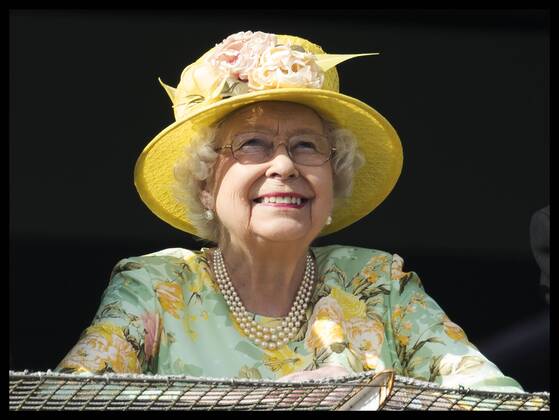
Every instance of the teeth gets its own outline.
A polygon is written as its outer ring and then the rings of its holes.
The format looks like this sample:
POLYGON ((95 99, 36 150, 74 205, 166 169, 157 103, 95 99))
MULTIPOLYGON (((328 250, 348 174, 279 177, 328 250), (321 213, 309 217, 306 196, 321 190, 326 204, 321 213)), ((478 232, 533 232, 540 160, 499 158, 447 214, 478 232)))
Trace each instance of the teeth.
POLYGON ((292 197, 288 196, 282 197, 275 197, 271 196, 273 197, 263 197, 262 199, 258 200, 263 203, 271 203, 286 204, 290 204, 301 205, 302 199, 299 197, 292 197))

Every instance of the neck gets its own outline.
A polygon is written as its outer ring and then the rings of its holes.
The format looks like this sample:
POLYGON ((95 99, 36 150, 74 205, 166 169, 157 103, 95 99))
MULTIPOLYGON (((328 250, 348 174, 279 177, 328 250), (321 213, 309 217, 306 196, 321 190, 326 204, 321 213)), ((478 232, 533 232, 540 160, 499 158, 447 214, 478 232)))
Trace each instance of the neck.
POLYGON ((266 241, 254 241, 250 243, 229 241, 225 240, 220 245, 230 279, 246 309, 251 312, 272 317, 282 317, 287 315, 303 279, 306 259, 310 243, 281 243, 266 241))

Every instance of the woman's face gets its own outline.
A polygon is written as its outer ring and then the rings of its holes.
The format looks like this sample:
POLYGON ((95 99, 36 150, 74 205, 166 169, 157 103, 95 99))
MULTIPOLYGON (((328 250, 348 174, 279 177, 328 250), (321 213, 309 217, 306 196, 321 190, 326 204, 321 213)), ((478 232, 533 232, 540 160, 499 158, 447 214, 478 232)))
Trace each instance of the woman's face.
MULTIPOLYGON (((263 163, 243 164, 234 159, 229 149, 223 149, 216 166, 213 188, 209 193, 219 220, 230 236, 242 240, 249 240, 255 236, 272 241, 312 241, 320 232, 332 210, 333 202, 333 175, 330 161, 318 166, 307 166, 294 163, 289 156, 285 147, 280 145, 269 160, 263 163), (270 199, 286 193, 301 198, 301 203, 272 203, 270 199)), ((312 109, 298 104, 286 102, 262 102, 245 107, 229 116, 220 127, 217 136, 219 146, 230 144, 233 139, 243 133, 253 131, 270 133, 274 140, 274 146, 287 141, 292 136, 303 132, 324 135, 323 122, 312 109)))

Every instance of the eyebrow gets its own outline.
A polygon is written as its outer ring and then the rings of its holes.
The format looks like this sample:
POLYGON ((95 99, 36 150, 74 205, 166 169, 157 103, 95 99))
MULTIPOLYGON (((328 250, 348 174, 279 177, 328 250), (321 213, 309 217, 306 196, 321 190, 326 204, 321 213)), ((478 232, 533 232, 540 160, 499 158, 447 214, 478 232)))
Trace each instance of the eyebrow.
POLYGON ((267 132, 273 134, 275 130, 270 128, 266 126, 252 125, 248 126, 246 126, 239 130, 240 133, 247 132, 258 131, 267 132))
MULTIPOLYGON (((239 131, 237 134, 245 133, 249 132, 258 131, 266 132, 271 134, 275 134, 275 130, 269 128, 265 126, 250 126, 252 127, 247 127, 239 131)), ((291 136, 297 134, 312 134, 323 135, 315 130, 308 128, 295 128, 295 129, 288 131, 286 135, 291 136)))
POLYGON ((313 129, 307 128, 298 128, 300 129, 295 129, 291 131, 288 132, 289 135, 300 134, 315 134, 322 135, 322 134, 313 129))

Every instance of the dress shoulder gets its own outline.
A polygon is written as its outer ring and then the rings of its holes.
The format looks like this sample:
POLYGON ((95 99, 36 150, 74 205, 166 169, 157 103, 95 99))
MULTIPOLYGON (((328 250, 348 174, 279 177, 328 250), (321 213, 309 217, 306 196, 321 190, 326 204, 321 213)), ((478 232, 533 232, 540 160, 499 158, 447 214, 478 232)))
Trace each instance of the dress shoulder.
POLYGON ((337 277, 339 283, 344 285, 344 289, 351 289, 351 283, 358 283, 360 279, 367 278, 371 284, 374 283, 379 286, 382 284, 389 288, 392 259, 392 254, 379 250, 353 246, 333 245, 313 248, 312 249, 316 257, 319 272, 325 275, 337 277))
POLYGON ((116 274, 133 275, 135 271, 140 275, 140 270, 156 281, 183 281, 188 279, 194 273, 196 273, 200 262, 204 260, 204 255, 203 251, 196 250, 196 251, 180 248, 169 248, 137 256, 132 256, 124 258, 118 261, 114 267, 110 277, 113 278, 116 274))
POLYGON ((329 246, 317 247, 312 247, 312 249, 318 259, 349 259, 354 261, 359 260, 364 260, 366 263, 372 256, 380 256, 389 258, 393 255, 387 252, 375 249, 354 246, 338 245, 327 245, 329 246))
POLYGON ((186 259, 195 255, 198 251, 194 251, 182 248, 169 248, 165 249, 146 254, 145 254, 140 257, 161 256, 169 256, 173 257, 186 259))

